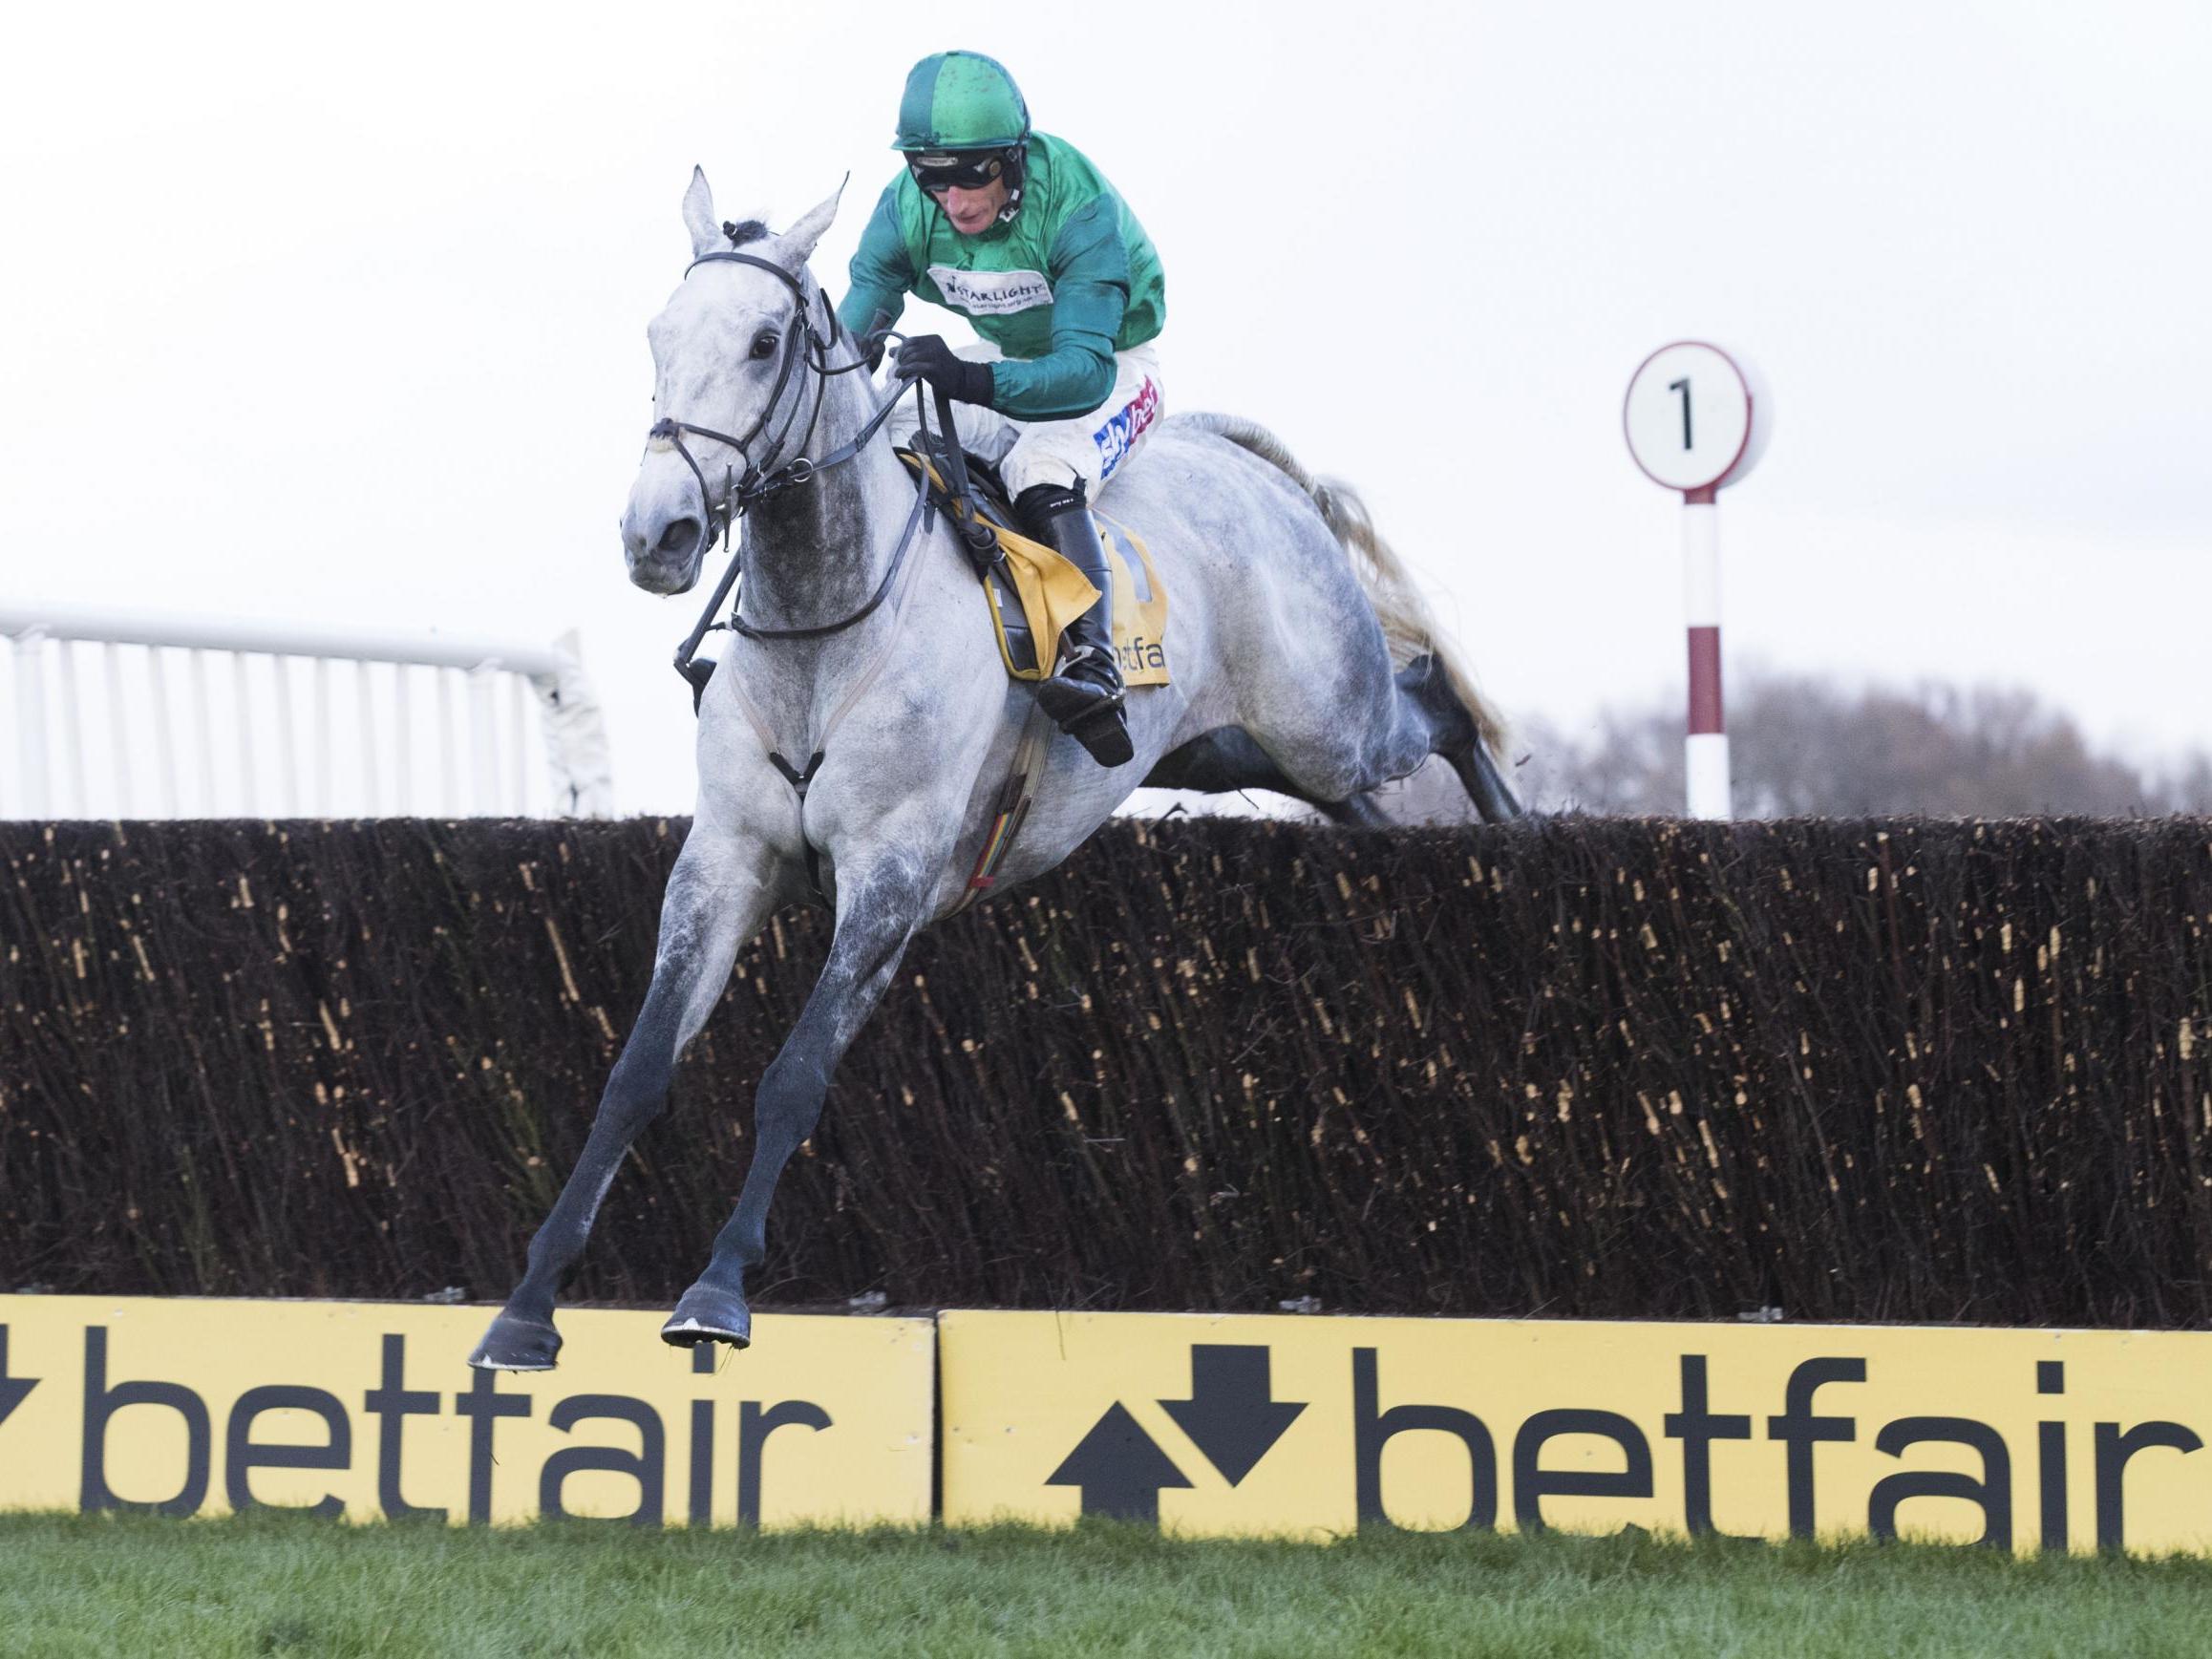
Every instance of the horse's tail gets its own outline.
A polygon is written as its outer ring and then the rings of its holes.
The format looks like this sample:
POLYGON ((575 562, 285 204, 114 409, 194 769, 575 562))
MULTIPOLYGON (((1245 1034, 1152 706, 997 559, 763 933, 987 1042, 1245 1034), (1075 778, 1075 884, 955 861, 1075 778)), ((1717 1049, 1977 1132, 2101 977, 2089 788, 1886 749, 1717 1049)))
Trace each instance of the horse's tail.
POLYGON ((1326 523, 1344 548, 1362 589, 1382 627, 1394 668, 1429 653, 1442 669, 1453 693, 1474 720, 1483 741, 1494 756, 1503 755, 1506 726, 1498 712, 1478 688, 1472 672, 1420 594, 1403 562, 1376 531, 1362 498, 1348 483, 1309 474, 1276 435, 1257 423, 1225 415, 1198 413, 1181 415, 1181 422, 1225 439, 1275 466, 1310 497, 1326 523))

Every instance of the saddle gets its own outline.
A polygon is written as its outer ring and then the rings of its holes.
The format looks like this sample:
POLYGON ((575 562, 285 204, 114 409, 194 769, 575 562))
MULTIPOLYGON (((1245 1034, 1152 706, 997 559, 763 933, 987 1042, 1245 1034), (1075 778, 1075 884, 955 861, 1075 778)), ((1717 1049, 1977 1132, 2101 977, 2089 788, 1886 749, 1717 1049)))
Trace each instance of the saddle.
MULTIPOLYGON (((1064 628, 1096 601, 1097 591, 1079 570, 1053 548, 1018 531, 1010 494, 996 467, 964 451, 969 483, 980 514, 994 537, 996 557, 980 564, 984 591, 1003 662, 1010 678, 1032 682, 1050 677, 1064 628)), ((1131 687, 1168 684, 1171 677, 1164 646, 1168 601, 1142 538, 1095 508, 1092 514, 1115 574, 1112 628, 1124 683, 1131 687)), ((897 453, 909 468, 927 471, 932 502, 942 511, 953 512, 952 498, 934 459, 903 449, 897 453)))

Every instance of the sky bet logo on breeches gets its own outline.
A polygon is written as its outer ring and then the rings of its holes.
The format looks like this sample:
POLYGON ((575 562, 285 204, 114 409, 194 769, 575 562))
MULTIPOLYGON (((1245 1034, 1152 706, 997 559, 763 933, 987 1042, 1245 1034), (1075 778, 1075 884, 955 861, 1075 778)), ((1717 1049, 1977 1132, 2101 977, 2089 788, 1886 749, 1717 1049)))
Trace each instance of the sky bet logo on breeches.
POLYGON ((1158 417, 1161 397, 1158 387, 1148 374, 1133 397, 1093 434, 1101 462, 1101 480, 1110 479, 1117 467, 1158 417))
POLYGON ((664 1525, 924 1521, 930 1511, 932 1327, 924 1320, 762 1319, 762 1367, 715 1348, 677 1351, 658 1342, 656 1314, 564 1309, 562 1369, 529 1375, 470 1372, 462 1362, 483 1319, 481 1308, 0 1296, 0 1507, 151 1510, 181 1516, 274 1505, 359 1520, 424 1516, 475 1524, 575 1513, 664 1525))

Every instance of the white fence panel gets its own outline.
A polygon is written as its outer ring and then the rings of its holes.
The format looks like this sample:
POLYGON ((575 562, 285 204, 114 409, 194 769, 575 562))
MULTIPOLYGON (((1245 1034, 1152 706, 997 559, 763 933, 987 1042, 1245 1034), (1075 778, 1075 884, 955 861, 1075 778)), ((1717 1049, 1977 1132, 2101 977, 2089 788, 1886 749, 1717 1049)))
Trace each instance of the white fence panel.
POLYGON ((0 729, 12 724, 16 741, 0 758, 0 818, 445 816, 604 816, 612 806, 608 749, 602 713, 571 633, 549 647, 454 636, 270 624, 74 606, 0 603, 0 637, 13 662, 0 684, 0 729))

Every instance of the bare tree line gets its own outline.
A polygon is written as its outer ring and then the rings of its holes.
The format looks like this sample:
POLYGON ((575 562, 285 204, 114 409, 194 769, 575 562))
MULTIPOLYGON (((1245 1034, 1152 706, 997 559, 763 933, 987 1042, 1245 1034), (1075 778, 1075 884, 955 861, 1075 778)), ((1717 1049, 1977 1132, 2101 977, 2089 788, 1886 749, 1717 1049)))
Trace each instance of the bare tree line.
MULTIPOLYGON (((2025 689, 1944 684, 1852 687, 1806 674, 1754 669, 1733 677, 1728 711, 1736 816, 1744 818, 1920 815, 2000 818, 2042 814, 2081 814, 2109 817, 2212 814, 2212 756, 2198 751, 2168 763, 2145 766, 2095 746, 2072 717, 2025 689)), ((1520 722, 1510 758, 1517 789, 1539 809, 1613 815, 1679 814, 1683 804, 1683 715, 1678 704, 1606 712, 1593 723, 1571 725, 1538 718, 1520 722)))

